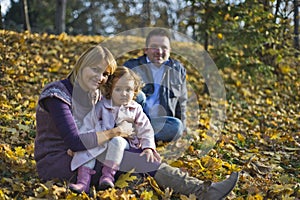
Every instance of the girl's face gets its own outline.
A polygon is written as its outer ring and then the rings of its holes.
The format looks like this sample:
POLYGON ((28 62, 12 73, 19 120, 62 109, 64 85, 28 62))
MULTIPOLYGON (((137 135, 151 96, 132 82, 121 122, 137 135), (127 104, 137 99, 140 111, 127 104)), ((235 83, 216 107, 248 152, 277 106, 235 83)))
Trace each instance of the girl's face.
POLYGON ((127 105, 133 98, 134 96, 134 87, 135 85, 134 80, 128 80, 128 77, 124 76, 121 77, 121 78, 116 81, 113 85, 112 95, 111 96, 114 107, 115 106, 127 105))
POLYGON ((100 84, 104 84, 107 80, 109 74, 110 73, 106 72, 107 67, 107 63, 105 62, 102 63, 96 66, 88 66, 82 69, 80 78, 79 79, 79 83, 82 89, 86 91, 94 91, 99 88, 100 84))

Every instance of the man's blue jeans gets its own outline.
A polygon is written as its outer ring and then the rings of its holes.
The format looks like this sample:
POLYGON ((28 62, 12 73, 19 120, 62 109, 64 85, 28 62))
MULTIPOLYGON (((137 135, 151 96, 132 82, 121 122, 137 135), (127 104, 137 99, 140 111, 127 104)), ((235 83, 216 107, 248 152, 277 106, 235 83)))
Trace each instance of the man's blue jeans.
POLYGON ((161 116, 159 117, 154 117, 150 119, 151 124, 154 130, 155 136, 155 141, 158 142, 158 141, 169 142, 174 141, 178 139, 182 136, 184 129, 182 122, 177 118, 169 116, 161 116))
MULTIPOLYGON (((157 117, 150 117, 150 121, 155 133, 155 141, 158 142, 158 141, 169 142, 174 141, 178 139, 182 136, 184 129, 183 125, 180 119, 174 117, 168 116, 161 116, 157 117)), ((136 103, 137 102, 144 108, 146 100, 146 95, 142 92, 141 92, 137 95, 136 99, 136 103)))

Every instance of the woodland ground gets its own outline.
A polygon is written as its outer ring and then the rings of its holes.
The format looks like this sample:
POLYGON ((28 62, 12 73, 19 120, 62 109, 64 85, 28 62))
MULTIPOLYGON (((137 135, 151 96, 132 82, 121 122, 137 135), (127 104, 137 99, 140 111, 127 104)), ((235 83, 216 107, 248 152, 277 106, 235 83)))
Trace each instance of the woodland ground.
MULTIPOLYGON (((192 134, 171 145, 161 145, 158 149, 170 164, 178 167, 194 176, 205 180, 220 181, 233 171, 242 171, 237 187, 228 198, 237 200, 244 199, 278 199, 291 200, 300 198, 300 77, 300 68, 295 64, 291 66, 281 66, 275 75, 255 68, 247 71, 241 69, 225 68, 219 69, 226 91, 226 99, 223 103, 226 113, 226 119, 218 136, 215 140, 210 137, 212 106, 210 96, 203 92, 203 83, 193 69, 187 63, 188 79, 196 95, 200 110, 196 113, 193 109, 188 111, 189 116, 198 115, 199 119, 191 118, 189 123, 193 124, 192 134), (181 148, 185 149, 179 154, 177 150, 181 148)), ((193 195, 188 196, 173 194, 170 189, 163 190, 156 185, 154 180, 150 178, 137 177, 129 173, 119 179, 117 188, 104 191, 94 191, 91 196, 74 194, 67 189, 66 184, 55 180, 44 183, 39 180, 35 168, 35 163, 33 155, 35 131, 35 109, 40 92, 46 83, 64 78, 80 54, 87 48, 104 40, 101 36, 76 36, 20 33, 0 30, 0 56, 1 64, 0 83, 0 132, 0 199, 172 199, 195 199, 193 195)), ((135 57, 141 50, 125 54, 118 58, 118 63, 121 64, 130 57, 135 57)), ((186 48, 183 44, 178 48, 186 48)), ((132 42, 141 42, 137 39, 132 42)))

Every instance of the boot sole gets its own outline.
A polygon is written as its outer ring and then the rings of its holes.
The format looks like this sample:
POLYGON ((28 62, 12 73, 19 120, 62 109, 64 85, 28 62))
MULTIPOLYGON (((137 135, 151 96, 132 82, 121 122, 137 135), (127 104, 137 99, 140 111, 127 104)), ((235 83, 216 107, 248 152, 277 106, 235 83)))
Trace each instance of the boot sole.
POLYGON ((239 177, 239 173, 237 172, 233 172, 232 174, 234 175, 235 181, 232 187, 220 200, 223 200, 227 195, 228 197, 228 195, 235 187, 238 181, 239 177))
POLYGON ((105 190, 111 188, 112 188, 115 186, 108 182, 104 182, 102 183, 98 186, 98 190, 105 190))
POLYGON ((82 194, 84 192, 89 195, 89 191, 88 193, 83 190, 84 191, 74 189, 70 187, 68 188, 73 192, 78 194, 82 194))

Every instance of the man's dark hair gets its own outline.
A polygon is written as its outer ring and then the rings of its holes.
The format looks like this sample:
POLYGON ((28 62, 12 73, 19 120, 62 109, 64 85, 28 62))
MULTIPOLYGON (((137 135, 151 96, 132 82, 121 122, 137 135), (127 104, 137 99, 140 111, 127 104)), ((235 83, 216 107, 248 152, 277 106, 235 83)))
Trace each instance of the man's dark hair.
POLYGON ((153 29, 153 30, 149 32, 146 38, 146 47, 148 47, 149 41, 152 36, 166 36, 171 42, 171 38, 170 33, 168 30, 160 28, 156 28, 158 29, 153 29))

